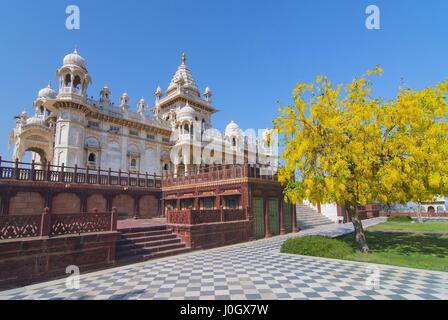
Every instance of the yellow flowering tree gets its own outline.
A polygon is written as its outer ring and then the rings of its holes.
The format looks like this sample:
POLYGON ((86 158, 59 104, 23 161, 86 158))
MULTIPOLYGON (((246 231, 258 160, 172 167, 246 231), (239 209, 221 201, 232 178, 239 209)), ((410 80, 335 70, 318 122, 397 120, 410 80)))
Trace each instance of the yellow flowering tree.
POLYGON ((294 106, 280 107, 280 113, 273 122, 282 139, 284 149, 282 153, 284 165, 279 172, 279 179, 285 186, 285 197, 292 202, 300 202, 307 198, 313 204, 334 202, 346 206, 354 226, 356 240, 361 251, 368 252, 369 250, 361 221, 358 215, 357 207, 379 201, 387 203, 430 200, 434 195, 448 192, 448 154, 447 119, 448 109, 445 96, 448 90, 448 82, 444 82, 436 86, 419 91, 401 89, 396 100, 386 102, 371 95, 371 77, 381 75, 382 69, 378 67, 346 85, 333 85, 328 78, 319 76, 314 83, 301 83, 293 90, 294 106))

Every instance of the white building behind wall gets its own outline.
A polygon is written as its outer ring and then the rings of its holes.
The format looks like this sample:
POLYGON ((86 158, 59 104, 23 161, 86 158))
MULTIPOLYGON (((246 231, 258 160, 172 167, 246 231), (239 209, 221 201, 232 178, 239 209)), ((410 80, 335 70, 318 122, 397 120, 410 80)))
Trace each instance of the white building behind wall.
MULTIPOLYGON (((17 117, 16 124, 10 135, 10 144, 14 145, 13 158, 21 161, 27 151, 32 152, 32 158, 38 163, 49 162, 54 165, 74 166, 129 171, 127 170, 160 174, 164 172, 184 173, 206 163, 221 163, 218 149, 210 151, 213 159, 200 157, 192 162, 186 157, 188 145, 194 132, 199 132, 201 136, 199 149, 203 150, 206 143, 205 132, 212 132, 212 115, 218 111, 212 104, 212 91, 207 87, 202 96, 187 65, 185 54, 165 93, 158 86, 154 94, 155 100, 153 107, 149 109, 147 101, 142 98, 137 102, 136 112, 132 110, 131 99, 127 93, 122 94, 117 105, 112 102, 112 91, 106 86, 102 88, 98 99, 89 98, 87 94, 91 79, 86 62, 76 50, 63 58, 63 63, 56 73, 59 79, 59 87, 57 92, 49 85, 38 92, 38 98, 32 103, 36 113, 31 117, 24 111, 17 117)), ((223 136, 217 135, 218 143, 229 147, 222 147, 222 153, 230 153, 229 158, 234 159, 235 150, 243 148, 254 137, 247 137, 233 120, 227 127, 223 136)), ((255 138, 257 145, 264 147, 252 148, 245 154, 259 162, 266 163, 273 160, 277 161, 275 148, 265 145, 261 138, 255 138)))

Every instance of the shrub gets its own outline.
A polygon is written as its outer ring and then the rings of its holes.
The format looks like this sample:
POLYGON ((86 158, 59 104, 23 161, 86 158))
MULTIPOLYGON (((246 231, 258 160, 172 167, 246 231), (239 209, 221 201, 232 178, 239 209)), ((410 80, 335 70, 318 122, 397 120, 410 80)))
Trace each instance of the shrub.
POLYGON ((408 222, 412 221, 412 217, 408 216, 390 216, 392 217, 388 217, 387 221, 390 222, 408 222))
POLYGON ((348 244, 340 240, 330 238, 321 236, 304 236, 306 237, 293 238, 289 239, 282 244, 281 251, 283 253, 299 254, 302 255, 324 257, 330 258, 341 259, 353 253, 352 247, 348 244))

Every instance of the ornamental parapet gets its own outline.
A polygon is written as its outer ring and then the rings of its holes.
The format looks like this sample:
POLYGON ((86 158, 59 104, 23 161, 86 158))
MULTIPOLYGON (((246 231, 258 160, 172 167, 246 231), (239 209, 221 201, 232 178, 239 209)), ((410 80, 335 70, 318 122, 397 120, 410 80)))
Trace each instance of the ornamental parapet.
POLYGON ((108 232, 113 232, 117 230, 117 220, 118 216, 116 207, 110 212, 101 213, 97 212, 90 213, 58 214, 52 214, 47 207, 41 215, 18 215, 0 216, 0 240, 7 240, 29 238, 52 237, 70 235, 78 235, 91 233, 108 232))
POLYGON ((155 174, 141 173, 137 171, 115 171, 110 169, 106 170, 100 168, 94 169, 77 167, 79 166, 70 167, 63 165, 59 166, 51 165, 49 162, 45 164, 39 164, 34 162, 28 163, 16 161, 4 161, 0 156, 0 181, 44 182, 49 183, 59 183, 79 185, 89 185, 136 188, 145 188, 160 189, 162 186, 161 176, 155 174))
POLYGON ((206 182, 214 182, 219 181, 240 179, 245 178, 252 181, 266 181, 277 182, 277 174, 268 166, 257 164, 249 164, 216 165, 201 165, 197 170, 189 170, 182 174, 164 174, 162 180, 162 186, 165 188, 171 187, 191 185, 206 182))
POLYGON ((198 210, 180 210, 168 211, 166 215, 168 224, 177 225, 196 225, 212 223, 221 223, 241 221, 245 221, 249 219, 248 210, 247 208, 245 209, 222 209, 216 210, 212 209, 198 210))

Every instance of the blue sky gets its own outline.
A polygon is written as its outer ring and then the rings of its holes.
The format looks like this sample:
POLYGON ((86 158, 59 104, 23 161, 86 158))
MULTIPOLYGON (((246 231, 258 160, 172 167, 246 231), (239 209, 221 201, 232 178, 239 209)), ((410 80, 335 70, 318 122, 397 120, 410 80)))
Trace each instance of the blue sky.
POLYGON ((346 82, 375 65, 381 65, 385 72, 376 85, 376 94, 386 98, 394 97, 402 76, 412 88, 422 88, 448 78, 448 2, 443 0, 420 1, 338 0, 251 1, 247 0, 167 1, 99 1, 31 1, 15 0, 2 3, 0 14, 0 71, 1 108, 0 127, 0 153, 5 158, 11 157, 12 151, 7 149, 8 134, 14 125, 13 117, 25 108, 32 114, 32 101, 49 80, 56 86, 55 70, 61 65, 63 57, 77 45, 80 53, 87 61, 93 83, 88 94, 96 97, 101 87, 107 83, 111 89, 114 101, 126 90, 130 95, 133 109, 141 96, 152 102, 154 89, 159 85, 165 90, 178 65, 182 51, 187 53, 187 62, 202 92, 208 84, 214 93, 214 104, 222 111, 213 118, 215 127, 222 129, 232 118, 243 128, 269 128, 277 110, 277 99, 284 104, 291 103, 291 92, 297 81, 312 81, 318 73, 326 75, 335 82, 346 82), (81 12, 81 30, 70 31, 65 28, 65 7, 71 4, 79 5, 81 12), (365 28, 365 8, 371 3, 381 8, 381 30, 370 31, 365 28))

